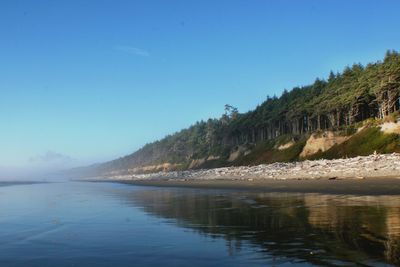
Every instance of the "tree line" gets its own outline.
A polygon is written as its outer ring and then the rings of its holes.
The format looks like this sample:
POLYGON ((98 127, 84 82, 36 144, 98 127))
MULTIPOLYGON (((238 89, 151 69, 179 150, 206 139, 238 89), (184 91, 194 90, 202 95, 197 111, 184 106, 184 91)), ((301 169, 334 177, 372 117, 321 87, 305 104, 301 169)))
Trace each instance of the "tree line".
POLYGON ((268 96, 264 102, 251 111, 242 114, 232 105, 225 105, 225 112, 221 117, 198 122, 188 128, 146 145, 132 154, 104 164, 100 165, 100 170, 113 170, 134 168, 140 166, 158 164, 167 162, 180 164, 187 167, 191 160, 213 156, 217 158, 227 158, 231 152, 239 146, 249 144, 257 145, 258 143, 273 139, 283 135, 304 135, 320 130, 337 130, 343 127, 352 125, 369 118, 383 118, 398 111, 400 107, 400 56, 397 51, 389 50, 383 60, 364 66, 360 64, 354 64, 345 68, 341 73, 330 72, 328 79, 317 79, 310 85, 284 90, 280 97, 268 96))

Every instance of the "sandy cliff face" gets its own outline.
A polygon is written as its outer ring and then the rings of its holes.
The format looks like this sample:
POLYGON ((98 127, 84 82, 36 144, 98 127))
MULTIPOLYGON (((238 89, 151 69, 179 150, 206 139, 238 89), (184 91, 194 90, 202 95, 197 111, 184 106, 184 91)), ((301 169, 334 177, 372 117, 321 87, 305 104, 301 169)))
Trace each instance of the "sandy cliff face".
POLYGON ((338 136, 333 133, 334 132, 328 131, 321 134, 323 135, 314 134, 310 136, 305 145, 302 152, 301 151, 300 157, 306 157, 314 154, 320 151, 323 152, 329 149, 335 145, 340 144, 344 142, 350 138, 349 136, 338 136))
POLYGON ((288 142, 277 147, 278 150, 284 150, 289 148, 293 146, 294 144, 295 146, 295 141, 292 140, 288 142))
POLYGON ((203 158, 199 159, 193 159, 190 164, 189 167, 189 169, 192 169, 200 166, 205 163, 206 159, 207 158, 203 158))
POLYGON ((180 165, 178 164, 164 163, 162 164, 154 165, 150 165, 133 168, 128 170, 128 172, 132 174, 139 173, 151 173, 163 171, 165 172, 172 171, 176 170, 180 165))
POLYGON ((250 149, 249 151, 245 146, 239 146, 236 151, 231 152, 230 156, 229 154, 228 162, 233 162, 238 159, 241 155, 248 155, 246 154, 250 153, 250 149))
POLYGON ((381 127, 381 131, 387 134, 391 134, 392 133, 396 134, 400 134, 400 123, 388 122, 384 123, 379 127, 381 127))

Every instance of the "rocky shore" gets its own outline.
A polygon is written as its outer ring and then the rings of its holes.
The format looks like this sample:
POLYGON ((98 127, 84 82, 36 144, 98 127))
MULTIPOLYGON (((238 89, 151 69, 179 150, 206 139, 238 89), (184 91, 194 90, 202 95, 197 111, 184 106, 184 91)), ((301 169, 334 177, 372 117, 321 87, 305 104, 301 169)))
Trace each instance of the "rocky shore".
POLYGON ((198 180, 283 180, 337 179, 351 178, 362 179, 370 177, 381 177, 400 178, 400 154, 395 153, 391 154, 375 154, 368 156, 360 156, 352 158, 327 160, 302 161, 287 163, 280 163, 266 164, 254 166, 227 167, 211 169, 192 170, 141 174, 119 175, 107 176, 92 178, 98 180, 127 181, 153 181, 168 180, 175 181, 198 180))

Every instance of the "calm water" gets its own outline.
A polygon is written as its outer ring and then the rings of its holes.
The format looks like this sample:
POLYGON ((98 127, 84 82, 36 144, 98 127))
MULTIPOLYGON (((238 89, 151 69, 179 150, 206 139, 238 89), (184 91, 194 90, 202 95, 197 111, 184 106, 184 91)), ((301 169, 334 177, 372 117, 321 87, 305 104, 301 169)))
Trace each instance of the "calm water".
POLYGON ((105 183, 55 183, 49 184, 17 185, 0 187, 0 266, 190 266, 260 266, 310 266, 314 265, 331 266, 392 266, 400 265, 400 197, 390 196, 346 196, 311 194, 253 193, 235 191, 142 187, 105 183))

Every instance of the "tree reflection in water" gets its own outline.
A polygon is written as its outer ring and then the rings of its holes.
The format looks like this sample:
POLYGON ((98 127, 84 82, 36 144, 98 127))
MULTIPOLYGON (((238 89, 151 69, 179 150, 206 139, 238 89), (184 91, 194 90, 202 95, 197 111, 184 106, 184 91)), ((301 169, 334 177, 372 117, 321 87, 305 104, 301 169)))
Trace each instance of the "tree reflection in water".
POLYGON ((400 197, 394 196, 363 196, 308 194, 278 193, 246 193, 242 192, 161 188, 147 189, 130 192, 127 197, 135 206, 139 206, 147 213, 158 217, 170 219, 179 226, 192 229, 200 234, 215 238, 223 237, 227 242, 228 253, 233 254, 240 250, 242 245, 254 246, 258 250, 276 258, 283 257, 288 257, 294 260, 329 266, 341 266, 347 263, 370 264, 386 263, 400 265, 400 197))

